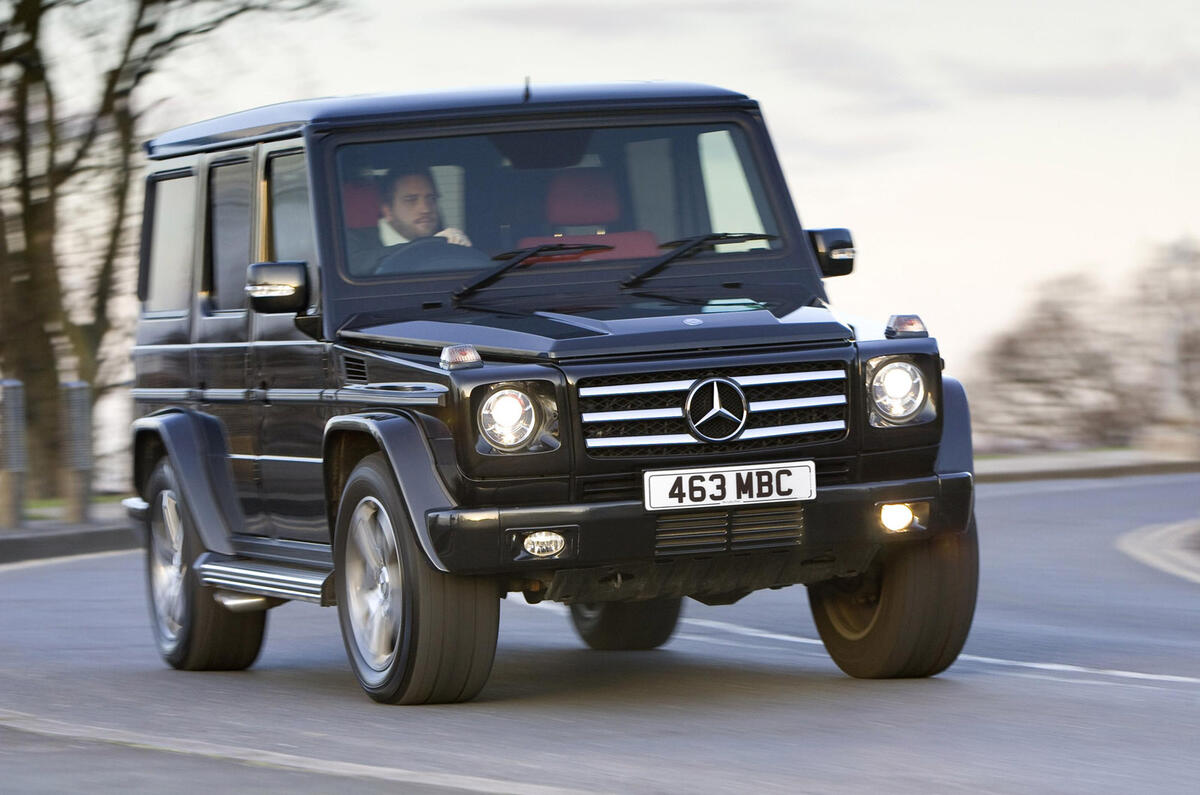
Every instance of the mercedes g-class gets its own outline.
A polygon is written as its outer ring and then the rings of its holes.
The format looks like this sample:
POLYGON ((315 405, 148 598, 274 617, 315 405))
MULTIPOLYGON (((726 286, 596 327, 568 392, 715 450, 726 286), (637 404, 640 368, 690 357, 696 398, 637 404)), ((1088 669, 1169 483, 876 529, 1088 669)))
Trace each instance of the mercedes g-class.
POLYGON ((806 584, 815 624, 834 662, 855 677, 911 677, 938 674, 957 658, 971 625, 978 574, 969 414, 962 386, 943 375, 937 346, 916 315, 895 315, 877 331, 843 320, 829 307, 822 279, 851 272, 855 250, 846 229, 802 230, 756 101, 742 94, 705 86, 651 83, 322 99, 273 105, 179 128, 150 140, 135 349, 132 516, 146 528, 147 581, 153 632, 164 660, 178 669, 242 669, 257 659, 269 609, 291 599, 337 607, 347 655, 361 687, 378 702, 415 703, 467 701, 486 685, 496 648, 500 599, 511 593, 565 603, 582 641, 597 649, 652 649, 672 636, 683 598, 727 605, 758 589, 806 584))

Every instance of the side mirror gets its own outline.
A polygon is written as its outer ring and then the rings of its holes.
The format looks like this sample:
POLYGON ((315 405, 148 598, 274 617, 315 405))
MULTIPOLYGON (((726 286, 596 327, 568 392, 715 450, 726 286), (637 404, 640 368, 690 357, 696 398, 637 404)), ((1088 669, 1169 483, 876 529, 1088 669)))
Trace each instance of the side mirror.
POLYGON ((300 313, 308 306, 308 279, 306 262, 288 262, 263 262, 250 265, 247 272, 247 284, 245 288, 253 310, 260 313, 300 313))
POLYGON ((855 258, 855 249, 849 229, 835 228, 834 229, 808 230, 810 241, 816 255, 823 277, 846 275, 852 272, 855 258))

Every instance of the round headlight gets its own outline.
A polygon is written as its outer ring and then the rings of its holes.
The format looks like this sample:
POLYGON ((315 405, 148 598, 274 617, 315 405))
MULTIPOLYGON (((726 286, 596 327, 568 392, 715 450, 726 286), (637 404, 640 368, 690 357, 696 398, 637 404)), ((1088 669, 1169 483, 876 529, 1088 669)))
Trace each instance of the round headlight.
POLYGON ((528 442, 533 434, 536 424, 536 412, 532 399, 522 391, 514 389, 501 389, 489 395, 480 408, 479 417, 479 427, 488 442, 498 448, 505 450, 514 450, 528 442))
POLYGON ((880 367, 874 374, 871 380, 871 395, 875 406, 882 415, 891 421, 902 421, 915 415, 925 403, 926 391, 921 371, 911 363, 903 361, 892 361, 880 367))

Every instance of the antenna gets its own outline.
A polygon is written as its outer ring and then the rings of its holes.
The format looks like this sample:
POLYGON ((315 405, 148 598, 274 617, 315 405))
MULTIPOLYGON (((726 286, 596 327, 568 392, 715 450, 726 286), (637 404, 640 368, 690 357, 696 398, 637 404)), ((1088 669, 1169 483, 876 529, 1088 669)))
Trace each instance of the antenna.
POLYGON ((529 102, 531 97, 530 84, 530 76, 527 75, 525 78, 524 95, 523 100, 525 102, 529 102))

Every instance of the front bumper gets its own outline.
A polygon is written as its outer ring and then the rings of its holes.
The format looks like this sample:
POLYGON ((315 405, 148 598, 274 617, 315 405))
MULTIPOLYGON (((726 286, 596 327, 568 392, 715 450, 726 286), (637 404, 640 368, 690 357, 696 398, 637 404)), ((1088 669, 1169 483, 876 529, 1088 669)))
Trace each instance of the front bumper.
MULTIPOLYGON (((963 532, 967 527, 973 507, 973 476, 967 472, 893 481, 818 487, 816 499, 793 504, 801 508, 801 526, 794 535, 775 544, 741 551, 731 530, 725 543, 691 554, 665 553, 661 541, 664 522, 681 512, 647 512, 641 502, 616 502, 526 507, 459 508, 427 511, 426 518, 430 540, 445 571, 463 574, 509 574, 517 577, 569 570, 628 568, 630 564, 675 564, 703 559, 710 562, 739 559, 738 568, 745 568, 748 558, 770 557, 772 568, 783 568, 765 588, 781 577, 795 583, 852 571, 864 564, 880 545, 916 541, 945 533, 963 532), (930 515, 923 525, 898 533, 889 533, 879 524, 878 505, 890 502, 928 502, 930 515), (534 558, 523 551, 521 542, 526 533, 551 529, 566 537, 566 548, 554 558, 534 558)), ((740 577, 737 582, 758 582, 753 578, 740 577)))

